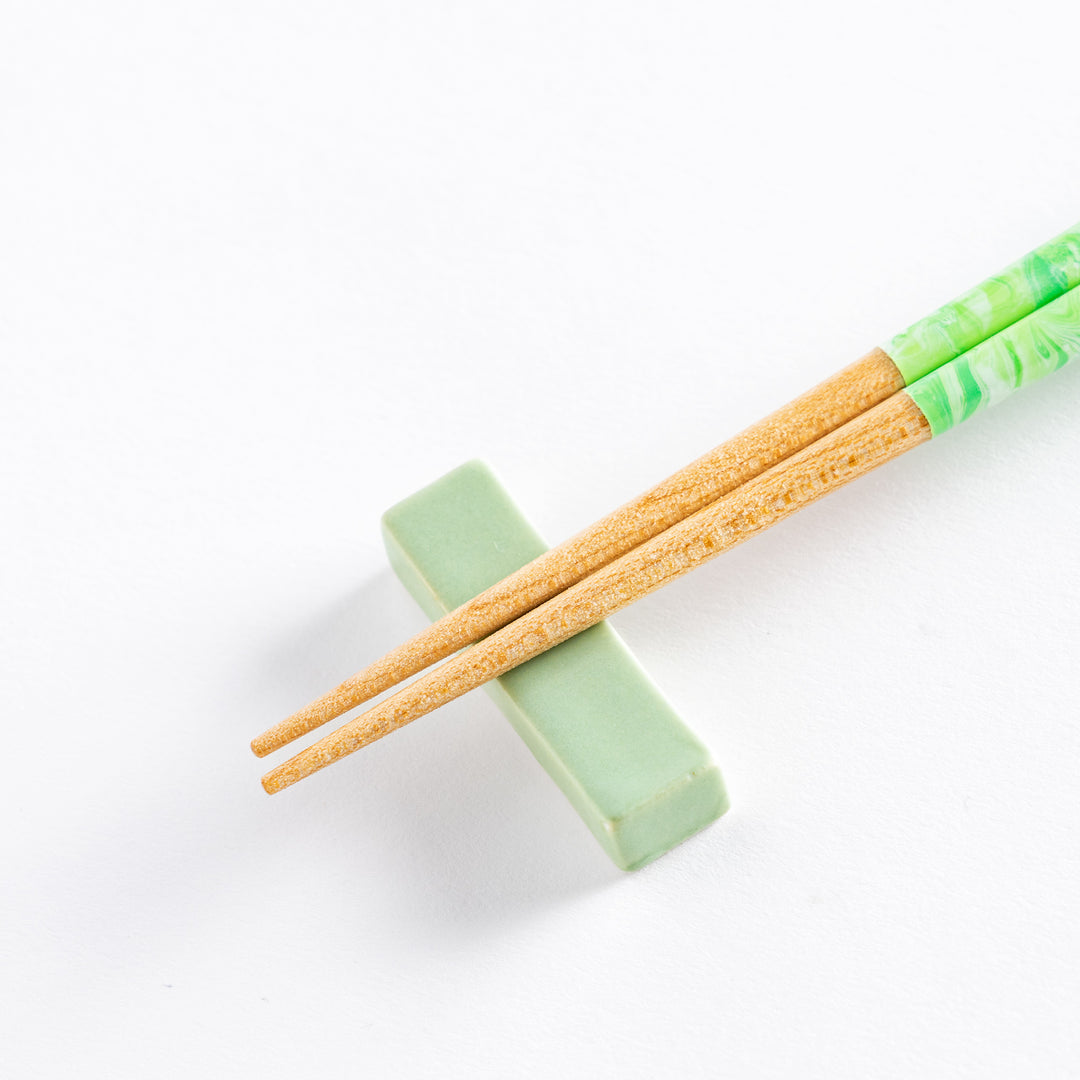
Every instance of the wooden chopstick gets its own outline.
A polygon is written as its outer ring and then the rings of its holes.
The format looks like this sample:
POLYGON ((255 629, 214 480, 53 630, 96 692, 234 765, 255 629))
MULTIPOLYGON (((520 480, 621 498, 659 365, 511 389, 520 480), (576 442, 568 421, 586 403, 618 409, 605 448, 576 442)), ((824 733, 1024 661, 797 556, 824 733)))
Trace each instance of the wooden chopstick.
POLYGON ((886 350, 879 348, 610 515, 434 623, 372 665, 253 740, 252 751, 262 757, 502 627, 751 480, 889 398, 891 394, 949 362, 1080 283, 1080 223, 894 337, 886 350))
POLYGON ((850 422, 607 565, 430 672, 266 774, 261 781, 266 792, 273 794, 554 646, 756 534, 780 522, 803 507, 932 437, 929 424, 910 396, 898 392, 850 422))

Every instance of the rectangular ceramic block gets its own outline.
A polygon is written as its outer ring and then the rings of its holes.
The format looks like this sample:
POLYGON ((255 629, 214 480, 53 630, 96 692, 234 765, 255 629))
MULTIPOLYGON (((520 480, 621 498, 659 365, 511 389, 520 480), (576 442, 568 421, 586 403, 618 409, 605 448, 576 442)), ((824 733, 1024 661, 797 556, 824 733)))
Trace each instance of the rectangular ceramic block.
MULTIPOLYGON (((499 678, 486 686, 502 711, 617 865, 626 871, 642 866, 714 821, 729 807, 723 781, 706 748, 683 723, 609 625, 601 623, 499 678)), ((438 618, 541 554, 546 547, 486 465, 475 460, 462 466, 393 507, 382 518, 388 557, 401 580, 431 619, 438 618)))

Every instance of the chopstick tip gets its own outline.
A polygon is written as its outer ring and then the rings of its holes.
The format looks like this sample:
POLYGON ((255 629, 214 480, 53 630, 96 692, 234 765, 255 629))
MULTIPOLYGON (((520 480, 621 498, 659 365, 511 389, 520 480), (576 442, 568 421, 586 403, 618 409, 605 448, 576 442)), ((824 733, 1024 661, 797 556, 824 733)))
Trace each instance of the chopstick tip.
POLYGON ((287 784, 282 784, 273 771, 261 777, 261 784, 264 790, 267 794, 272 795, 280 791, 287 784))
POLYGON ((256 737, 251 741, 250 746, 253 753, 256 757, 263 758, 278 747, 268 739, 266 733, 256 737))

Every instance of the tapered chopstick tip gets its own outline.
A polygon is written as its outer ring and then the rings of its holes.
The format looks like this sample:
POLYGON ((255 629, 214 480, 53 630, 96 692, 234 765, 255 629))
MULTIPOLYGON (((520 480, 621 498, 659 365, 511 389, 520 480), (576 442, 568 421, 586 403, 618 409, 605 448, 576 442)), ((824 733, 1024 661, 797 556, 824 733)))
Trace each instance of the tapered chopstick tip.
POLYGON ((266 793, 272 795, 280 791, 285 787, 290 785, 288 781, 283 781, 279 774, 279 770, 274 770, 261 777, 261 785, 266 793))
POLYGON ((256 737, 251 741, 250 746, 253 753, 256 757, 263 758, 279 747, 281 743, 268 737, 270 733, 266 732, 256 737))

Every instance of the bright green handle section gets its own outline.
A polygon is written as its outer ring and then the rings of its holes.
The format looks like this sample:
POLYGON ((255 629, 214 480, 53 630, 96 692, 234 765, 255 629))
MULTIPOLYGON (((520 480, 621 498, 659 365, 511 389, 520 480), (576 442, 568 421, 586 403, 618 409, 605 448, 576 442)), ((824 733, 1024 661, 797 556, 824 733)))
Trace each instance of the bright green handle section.
POLYGON ((1070 229, 1025 256, 998 274, 898 334, 883 348, 894 362, 908 386, 1080 284, 1080 222, 1070 229))
POLYGON ((1080 288, 1075 288, 969 351, 913 383, 906 391, 929 421, 933 437, 941 434, 980 410, 996 403, 1023 385, 1056 371, 1080 355, 1080 288))

